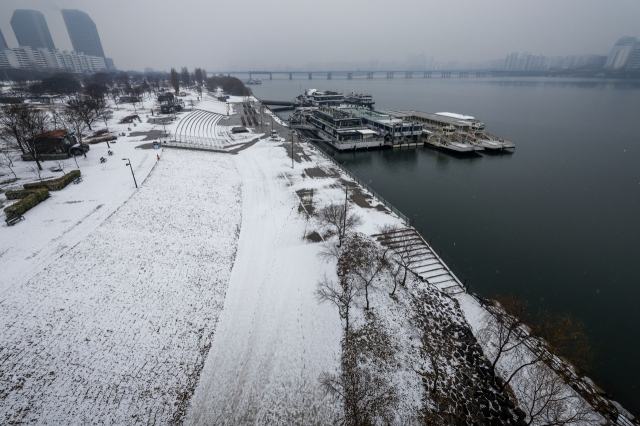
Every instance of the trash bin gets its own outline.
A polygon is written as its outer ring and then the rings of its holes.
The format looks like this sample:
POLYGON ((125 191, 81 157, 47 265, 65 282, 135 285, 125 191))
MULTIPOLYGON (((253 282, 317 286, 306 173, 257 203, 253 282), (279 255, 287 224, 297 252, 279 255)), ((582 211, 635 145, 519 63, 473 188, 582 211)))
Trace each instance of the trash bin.
POLYGON ((154 141, 153 144, 154 149, 159 149, 159 145, 158 141, 154 141))

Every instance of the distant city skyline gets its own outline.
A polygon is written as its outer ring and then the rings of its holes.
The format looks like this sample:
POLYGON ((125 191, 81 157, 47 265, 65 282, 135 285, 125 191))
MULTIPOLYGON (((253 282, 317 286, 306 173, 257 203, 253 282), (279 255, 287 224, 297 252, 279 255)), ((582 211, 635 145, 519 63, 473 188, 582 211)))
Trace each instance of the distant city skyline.
POLYGON ((52 38, 44 15, 37 10, 23 9, 14 10, 11 20, 11 24, 19 46, 12 48, 8 47, 2 37, 3 44, 0 49, 0 68, 11 69, 61 71, 84 72, 93 72, 115 68, 112 59, 105 57, 96 25, 86 13, 78 10, 61 10, 70 39, 74 47, 73 51, 61 51, 56 48, 52 38))
POLYGON ((380 61, 404 63, 411 52, 419 56, 422 52, 442 63, 481 63, 491 59, 502 60, 510 53, 526 51, 548 57, 589 54, 606 55, 619 37, 638 34, 637 18, 640 14, 640 0, 624 0, 606 2, 569 0, 561 1, 514 2, 507 0, 440 2, 428 4, 414 0, 400 0, 391 4, 378 0, 372 0, 366 3, 326 0, 320 8, 309 2, 271 1, 208 2, 201 0, 186 0, 177 4, 168 0, 140 1, 111 0, 107 2, 79 0, 3 0, 0 4, 0 24, 9 46, 16 46, 13 34, 9 34, 11 13, 16 9, 34 9, 44 13, 56 46, 63 50, 73 49, 61 13, 61 9, 79 9, 90 16, 100 32, 101 43, 107 56, 115 56, 120 69, 142 70, 146 67, 164 70, 184 66, 212 69, 250 69, 286 66, 302 68, 311 63, 380 61))
MULTIPOLYGON (((388 68, 412 70, 465 69, 505 69, 508 55, 518 51, 518 58, 533 56, 524 65, 538 69, 543 62, 550 68, 572 68, 574 63, 588 63, 609 55, 612 44, 631 29, 638 30, 632 17, 635 9, 640 15, 640 2, 627 0, 606 6, 596 4, 590 9, 579 7, 577 0, 548 3, 544 27, 516 24, 517 20, 507 19, 509 15, 517 12, 533 21, 541 12, 529 3, 516 5, 506 0, 490 0, 486 5, 468 4, 463 20, 477 12, 485 17, 482 33, 459 31, 437 32, 443 22, 429 18, 409 25, 415 15, 407 16, 407 23, 386 31, 361 33, 355 30, 314 34, 303 23, 309 19, 292 19, 281 25, 273 24, 287 18, 298 17, 304 7, 300 5, 293 13, 288 7, 280 17, 273 7, 262 3, 252 5, 252 15, 244 18, 242 35, 231 36, 225 31, 234 19, 223 25, 214 25, 205 16, 233 16, 231 5, 221 4, 214 8, 208 3, 195 0, 186 0, 184 6, 173 11, 172 20, 188 24, 181 31, 158 31, 160 23, 166 20, 161 7, 167 0, 157 0, 153 3, 113 0, 108 3, 73 0, 4 0, 0 5, 0 26, 9 47, 17 45, 13 33, 7 30, 14 10, 32 8, 40 14, 57 47, 104 57, 104 52, 116 52, 120 69, 140 70, 150 68, 165 70, 179 66, 200 67, 212 70, 239 70, 376 69, 388 68), (77 10, 75 24, 64 18, 64 10, 77 10), (266 28, 262 20, 256 20, 259 14, 273 17, 266 28), (200 14, 189 13, 189 5, 196 6, 200 14), (78 38, 94 40, 82 47, 78 38), (278 37, 279 31, 285 28, 286 37, 278 37), (290 38, 291 34, 305 35, 290 38), (214 40, 227 40, 221 44, 214 40)), ((331 5, 345 9, 343 15, 356 11, 362 22, 387 8, 376 0, 364 9, 332 0, 328 0, 327 10, 313 12, 315 21, 321 16, 329 18, 331 5)), ((440 16, 457 9, 455 5, 440 5, 428 8, 429 16, 440 16)), ((416 6, 411 0, 401 0, 393 7, 416 6)))

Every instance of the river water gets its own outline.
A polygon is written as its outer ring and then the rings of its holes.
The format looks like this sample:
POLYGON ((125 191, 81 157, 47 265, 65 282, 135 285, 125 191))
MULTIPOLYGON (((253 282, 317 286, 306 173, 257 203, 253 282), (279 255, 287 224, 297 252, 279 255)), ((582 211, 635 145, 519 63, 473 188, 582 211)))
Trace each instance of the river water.
POLYGON ((414 109, 429 112, 454 112, 473 116, 485 123, 490 133, 517 143, 514 154, 489 154, 461 157, 427 148, 361 151, 354 153, 333 153, 337 159, 407 216, 445 257, 459 275, 483 296, 512 293, 528 301, 532 311, 570 312, 583 320, 597 353, 589 376, 637 416, 640 409, 640 82, 535 78, 433 78, 403 79, 264 80, 262 86, 250 86, 261 99, 289 100, 308 88, 372 93, 378 109, 414 109))

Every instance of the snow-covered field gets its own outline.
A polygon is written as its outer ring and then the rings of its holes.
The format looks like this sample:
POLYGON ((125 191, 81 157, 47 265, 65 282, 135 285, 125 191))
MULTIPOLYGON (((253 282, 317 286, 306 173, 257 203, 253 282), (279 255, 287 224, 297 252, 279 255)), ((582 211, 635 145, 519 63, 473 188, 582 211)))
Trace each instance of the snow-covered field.
MULTIPOLYGON (((101 422, 113 424, 146 423, 165 424, 170 421, 196 382, 223 304, 235 253, 241 217, 240 180, 230 156, 210 154, 204 162, 200 152, 165 151, 154 171, 141 188, 102 224, 79 243, 65 251, 40 272, 5 291, 0 306, 2 412, 3 421, 85 424, 101 422)), ((37 232, 32 214, 15 229, 31 227, 33 239, 37 232)))

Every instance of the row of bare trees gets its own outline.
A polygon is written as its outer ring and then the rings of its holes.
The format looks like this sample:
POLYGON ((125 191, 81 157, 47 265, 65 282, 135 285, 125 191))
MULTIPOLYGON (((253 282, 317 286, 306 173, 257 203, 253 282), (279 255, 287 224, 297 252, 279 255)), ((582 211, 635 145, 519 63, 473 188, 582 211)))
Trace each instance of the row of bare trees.
MULTIPOLYGON (((317 284, 316 295, 320 303, 328 302, 336 307, 344 326, 340 372, 336 374, 323 373, 320 379, 321 384, 328 392, 339 397, 344 407, 342 420, 344 424, 357 425, 389 422, 390 411, 397 401, 397 395, 380 368, 393 350, 371 307, 370 293, 387 287, 392 298, 398 288, 407 288, 407 283, 415 278, 410 269, 411 251, 398 242, 393 250, 379 244, 368 236, 355 232, 362 222, 345 196, 344 204, 332 203, 319 210, 316 215, 329 242, 322 251, 322 258, 336 262, 337 281, 326 276, 317 284), (352 320, 357 305, 363 307, 365 320, 354 324, 352 320), (369 342, 377 342, 380 347, 372 348, 369 342)), ((592 353, 582 323, 569 315, 541 314, 534 322, 528 317, 526 304, 511 295, 496 299, 478 337, 485 348, 492 348, 486 352, 495 389, 499 392, 507 392, 526 415, 525 424, 561 425, 598 424, 601 419, 590 404, 574 391, 550 365, 559 357, 578 368, 587 368, 592 353)), ((446 330, 437 330, 439 320, 434 318, 423 334, 422 340, 432 368, 422 373, 432 382, 431 397, 436 406, 447 406, 445 389, 436 389, 437 383, 444 383, 446 367, 442 360, 456 349, 446 330)), ((426 423, 442 416, 424 416, 426 423)), ((382 233, 393 233, 396 228, 386 227, 382 233)))
POLYGON ((327 238, 335 236, 334 240, 330 241, 321 254, 323 259, 336 262, 337 281, 326 276, 317 284, 316 295, 319 302, 327 302, 335 306, 344 325, 340 370, 335 374, 325 372, 319 378, 321 387, 339 399, 343 406, 341 422, 346 425, 390 424, 395 418, 398 401, 397 389, 391 382, 388 370, 396 353, 392 340, 372 309, 371 298, 372 292, 380 290, 389 272, 397 276, 397 265, 390 249, 381 247, 374 239, 355 231, 362 222, 345 195, 344 204, 332 203, 319 210, 317 216, 327 238), (354 311, 361 301, 364 312, 364 319, 356 324, 352 323, 354 311))
POLYGON ((108 109, 105 97, 86 95, 80 95, 71 99, 63 106, 47 110, 32 105, 18 104, 12 104, 0 108, 0 139, 4 161, 8 165, 13 163, 11 155, 16 152, 29 156, 35 160, 38 170, 42 170, 40 157, 35 140, 37 136, 50 130, 61 129, 74 129, 79 143, 83 144, 83 134, 87 131, 91 131, 97 122, 104 122, 106 126, 113 113, 108 109))
POLYGON ((527 314, 527 304, 512 295, 497 297, 488 308, 490 313, 485 318, 483 327, 478 336, 484 347, 489 349, 486 354, 491 362, 490 371, 499 389, 509 391, 517 398, 520 408, 524 410, 527 416, 527 424, 569 425, 578 424, 599 424, 601 420, 589 403, 569 386, 558 367, 563 363, 568 364, 579 370, 587 369, 593 356, 593 350, 585 333, 583 323, 569 314, 557 314, 541 313, 535 322, 527 314))

